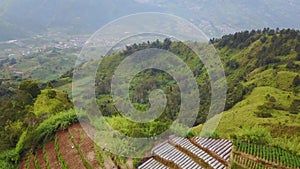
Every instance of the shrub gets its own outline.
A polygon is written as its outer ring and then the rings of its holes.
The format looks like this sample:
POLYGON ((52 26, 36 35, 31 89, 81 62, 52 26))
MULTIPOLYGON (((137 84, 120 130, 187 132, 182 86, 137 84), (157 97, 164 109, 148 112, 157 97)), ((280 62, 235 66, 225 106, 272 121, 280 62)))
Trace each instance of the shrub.
POLYGON ((48 90, 47 94, 48 98, 52 99, 56 97, 56 91, 54 90, 48 90))
POLYGON ((61 92, 50 89, 46 89, 48 90, 43 90, 42 92, 37 98, 34 104, 34 112, 37 116, 45 114, 53 114, 58 113, 62 111, 69 110, 71 107, 72 109, 72 104, 69 99, 66 93, 61 92))
POLYGON ((271 118, 272 117, 272 113, 268 111, 258 111, 260 112, 255 112, 255 115, 260 118, 271 118))
POLYGON ((296 60, 299 61, 300 61, 300 55, 299 53, 296 57, 296 60))
POLYGON ((214 131, 210 137, 213 139, 219 139, 220 137, 218 133, 214 131))
POLYGON ((51 138, 53 138, 53 136, 58 130, 65 129, 69 126, 77 122, 78 122, 77 114, 76 114, 74 110, 68 110, 70 111, 62 112, 51 117, 43 122, 36 128, 30 132, 28 132, 23 142, 23 147, 22 151, 30 149, 34 149, 37 147, 36 146, 40 145, 51 138))
POLYGON ((269 99, 270 102, 276 102, 276 100, 274 96, 271 96, 269 99))
POLYGON ((0 160, 0 166, 5 169, 13 169, 17 168, 17 166, 10 163, 4 160, 0 160))
POLYGON ((197 135, 192 131, 190 131, 188 132, 186 137, 189 138, 195 137, 197 135))
POLYGON ((293 80, 293 85, 296 87, 300 85, 300 78, 298 74, 296 77, 295 75, 295 78, 293 80))
POLYGON ((6 161, 9 165, 10 163, 13 164, 17 164, 17 163, 19 159, 19 155, 13 148, 12 150, 8 150, 1 153, 0 156, 0 161, 3 160, 1 161, 6 161))
POLYGON ((290 113, 294 114, 298 114, 300 110, 300 100, 294 100, 291 105, 289 109, 290 109, 290 113))
POLYGON ((21 84, 20 82, 19 89, 27 92, 30 93, 33 98, 36 98, 41 92, 41 91, 37 83, 33 81, 27 80, 25 82, 24 80, 21 84))
POLYGON ((297 67, 297 66, 294 62, 293 60, 289 60, 286 66, 286 68, 292 69, 297 67))
POLYGON ((15 150, 17 154, 21 155, 23 153, 24 149, 24 143, 27 136, 27 130, 25 130, 20 137, 18 143, 17 142, 15 150))

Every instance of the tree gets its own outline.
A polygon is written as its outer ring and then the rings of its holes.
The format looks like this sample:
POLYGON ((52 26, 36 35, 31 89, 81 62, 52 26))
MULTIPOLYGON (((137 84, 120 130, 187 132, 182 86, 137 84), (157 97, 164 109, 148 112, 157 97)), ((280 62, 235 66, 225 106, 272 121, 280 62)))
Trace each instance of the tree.
POLYGON ((268 144, 271 138, 271 134, 269 130, 263 127, 258 126, 254 126, 250 128, 243 128, 243 130, 237 136, 239 140, 247 141, 248 142, 258 144, 268 144))
POLYGON ((54 90, 48 90, 47 94, 48 98, 52 99, 56 97, 56 91, 54 90))
POLYGON ((290 113, 294 114, 298 114, 300 110, 300 100, 294 100, 291 105, 290 108, 290 113))
POLYGON ((171 42, 170 38, 165 38, 167 39, 164 39, 163 45, 163 49, 167 50, 168 49, 169 49, 172 42, 171 42))
POLYGON ((23 122, 19 121, 20 120, 13 122, 9 120, 10 121, 7 121, 5 126, 4 129, 6 135, 6 139, 9 141, 11 146, 15 146, 18 141, 20 135, 22 134, 23 130, 23 122))
POLYGON ((10 58, 9 65, 13 65, 17 63, 15 58, 12 58, 11 60, 10 58))
POLYGON ((296 60, 299 61, 300 61, 300 53, 296 56, 296 60))
POLYGON ((293 60, 289 60, 286 66, 286 68, 291 68, 289 69, 296 68, 297 65, 295 64, 293 60))
POLYGON ((295 87, 296 87, 300 85, 300 78, 298 74, 297 77, 296 75, 293 81, 294 88, 295 87))
POLYGON ((27 92, 30 94, 31 94, 32 97, 35 98, 41 93, 41 90, 36 82, 28 80, 21 82, 19 86, 19 89, 27 92))
POLYGON ((49 81, 47 84, 46 88, 49 89, 50 89, 54 88, 53 84, 49 81))

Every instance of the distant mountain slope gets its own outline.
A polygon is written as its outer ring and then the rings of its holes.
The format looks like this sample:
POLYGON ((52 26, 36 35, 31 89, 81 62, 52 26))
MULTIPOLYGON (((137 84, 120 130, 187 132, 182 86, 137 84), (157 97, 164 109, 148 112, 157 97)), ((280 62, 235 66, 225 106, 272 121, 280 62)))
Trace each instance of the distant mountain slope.
POLYGON ((63 30, 69 33, 91 33, 110 21, 124 15, 140 12, 166 12, 180 16, 190 20, 202 29, 207 34, 211 37, 215 37, 245 29, 262 28, 262 27, 299 28, 299 23, 298 18, 300 18, 300 2, 296 0, 276 0, 272 1, 268 0, 256 0, 252 1, 242 0, 214 0, 210 1, 206 0, 140 0, 88 0, 84 1, 76 0, 67 0, 63 1, 57 0, 10 0, 12 1, 5 0, 0 2, 0 19, 8 23, 10 28, 18 28, 17 30, 13 29, 11 34, 3 26, 0 21, 0 32, 5 32, 5 36, 0 36, 0 40, 3 40, 20 37, 20 30, 25 30, 21 35, 30 35, 30 33, 39 33, 48 29, 54 29, 63 30))

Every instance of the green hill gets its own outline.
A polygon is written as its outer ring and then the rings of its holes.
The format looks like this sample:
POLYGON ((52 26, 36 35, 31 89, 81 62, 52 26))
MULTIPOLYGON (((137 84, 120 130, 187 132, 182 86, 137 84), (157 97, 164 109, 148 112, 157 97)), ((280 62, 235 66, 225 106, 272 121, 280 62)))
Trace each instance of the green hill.
MULTIPOLYGON (((300 38, 299 31, 289 29, 279 30, 266 29, 240 32, 230 35, 226 35, 219 39, 212 39, 211 41, 217 49, 224 66, 227 79, 227 97, 225 109, 219 126, 216 132, 222 137, 228 138, 243 137, 257 128, 265 130, 270 136, 266 143, 273 146, 277 146, 295 153, 299 154, 300 150, 298 143, 300 140, 300 118, 299 114, 300 98, 300 88, 299 84, 300 68, 300 38)), ((165 42, 157 42, 135 45, 127 48, 127 50, 105 57, 101 64, 98 72, 96 81, 97 87, 96 93, 99 106, 106 116, 118 116, 119 112, 114 109, 114 104, 110 95, 110 87, 108 82, 110 82, 114 71, 119 64, 127 55, 143 49, 154 47, 168 50, 176 54, 187 63, 192 70, 197 80, 201 94, 201 108, 195 125, 201 124, 192 130, 199 134, 202 127, 201 123, 205 122, 210 103, 210 89, 205 85, 210 83, 205 70, 200 60, 182 44, 178 42, 172 42, 168 47, 165 42)), ((178 91, 176 91, 177 85, 173 79, 163 72, 147 70, 137 75, 131 82, 130 93, 133 98, 133 102, 137 109, 146 110, 149 108, 148 95, 154 87, 164 90, 170 100, 164 113, 164 118, 160 118, 160 122, 169 122, 176 117, 178 101, 178 91), (143 89, 147 92, 141 93, 135 93, 143 89), (158 79, 164 79, 167 81, 155 81, 158 79)), ((65 84, 62 88, 66 88, 65 84)))
MULTIPOLYGON (((300 150, 299 142, 300 140, 300 129, 299 102, 300 98, 298 81, 300 73, 299 54, 299 32, 291 30, 274 31, 265 29, 265 33, 243 32, 232 35, 225 36, 221 39, 213 41, 218 48, 226 68, 228 83, 228 96, 226 109, 222 115, 221 121, 218 127, 217 132, 220 136, 228 138, 237 136, 249 132, 256 127, 267 129, 271 137, 268 141, 268 144, 281 147, 295 153, 299 154, 300 150), (230 98, 240 98, 235 100, 232 105, 230 98), (232 90, 237 92, 229 94, 232 90), (238 91, 243 91, 239 94, 238 91)), ((194 128, 194 131, 199 132, 203 125, 194 128)))

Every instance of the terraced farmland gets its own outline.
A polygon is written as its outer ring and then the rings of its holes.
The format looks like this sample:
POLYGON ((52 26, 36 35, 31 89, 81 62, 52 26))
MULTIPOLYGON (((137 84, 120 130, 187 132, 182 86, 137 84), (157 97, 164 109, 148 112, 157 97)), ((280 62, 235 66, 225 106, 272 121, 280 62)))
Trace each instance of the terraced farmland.
MULTIPOLYGON (((92 139, 88 137, 88 136, 81 126, 80 124, 75 124, 67 130, 59 131, 55 136, 55 140, 48 143, 41 149, 36 151, 36 153, 28 153, 27 157, 23 161, 19 166, 20 169, 79 169, 85 169, 83 168, 92 169, 118 168, 122 169, 133 168, 132 164, 126 164, 128 163, 121 164, 118 159, 118 158, 111 154, 102 150, 101 148, 95 145, 92 139)), ((131 159, 126 159, 131 162, 131 159)), ((86 123, 81 125, 87 125, 86 123)))
POLYGON ((277 168, 288 169, 299 169, 299 160, 300 158, 281 149, 263 145, 258 145, 235 141, 234 144, 229 140, 223 139, 218 139, 195 137, 190 139, 173 136, 163 143, 154 148, 152 151, 153 156, 137 168, 142 169, 163 169, 167 168, 182 169, 191 169, 204 168, 215 169, 236 168, 236 164, 243 169, 273 169, 277 168))
MULTIPOLYGON (((277 168, 290 169, 299 169, 300 163, 300 158, 281 149, 262 145, 258 145, 235 141, 233 144, 230 140, 222 139, 203 138, 199 137, 187 138, 172 136, 170 138, 152 149, 151 157, 138 166, 138 169, 215 169, 236 168, 232 165, 237 165, 244 169, 273 169, 277 168)), ((130 169, 134 168, 132 159, 121 159, 117 156, 105 151, 96 145, 83 129, 81 125, 85 125, 85 127, 90 127, 89 131, 93 132, 93 128, 86 123, 71 125, 67 130, 60 131, 54 136, 54 140, 46 144, 40 149, 34 152, 28 152, 22 163, 19 166, 20 169, 55 169, 59 168, 64 169, 109 169, 113 168, 126 169, 130 169)))

